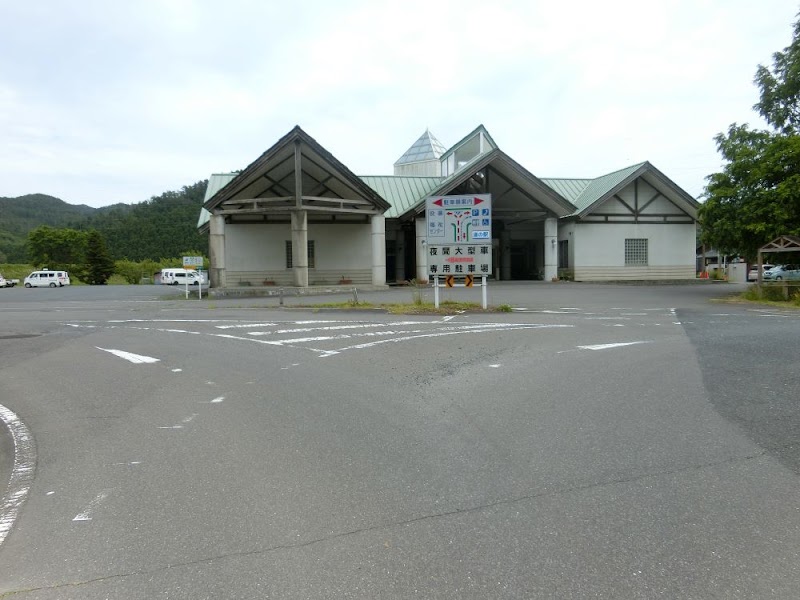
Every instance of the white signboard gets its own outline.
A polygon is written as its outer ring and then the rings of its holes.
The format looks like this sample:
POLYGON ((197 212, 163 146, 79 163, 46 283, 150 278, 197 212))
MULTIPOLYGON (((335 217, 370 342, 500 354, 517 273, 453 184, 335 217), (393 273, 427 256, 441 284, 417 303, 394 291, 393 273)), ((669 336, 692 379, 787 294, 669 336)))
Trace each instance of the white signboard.
POLYGON ((490 275, 492 263, 491 212, 491 194, 431 197, 426 199, 426 211, 427 233, 426 245, 428 272, 429 276, 446 275, 464 276, 469 275, 490 275))
POLYGON ((183 269, 195 269, 203 266, 203 257, 199 256, 183 256, 183 269))

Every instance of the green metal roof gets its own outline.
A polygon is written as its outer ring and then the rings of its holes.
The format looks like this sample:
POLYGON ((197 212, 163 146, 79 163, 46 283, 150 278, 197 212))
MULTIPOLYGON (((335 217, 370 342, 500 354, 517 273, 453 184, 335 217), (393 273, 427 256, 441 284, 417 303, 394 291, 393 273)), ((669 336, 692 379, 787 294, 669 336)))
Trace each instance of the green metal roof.
POLYGON ((555 178, 543 178, 540 180, 559 194, 574 204, 576 200, 580 195, 593 180, 591 179, 577 179, 555 178))
POLYGON ((603 197, 648 163, 643 162, 594 179, 541 179, 544 183, 569 200, 578 209, 571 216, 581 213, 603 197))
POLYGON ((381 176, 361 176, 360 179, 383 198, 391 204, 391 208, 383 215, 387 218, 396 218, 403 214, 416 205, 438 187, 444 178, 436 177, 381 176))
MULTIPOLYGON (((237 176, 240 172, 231 172, 233 173, 216 174, 212 174, 209 179, 203 202, 204 204, 216 194, 221 189, 237 176)), ((201 211, 196 228, 200 228, 210 221, 210 213, 206 208, 201 208, 201 211)))

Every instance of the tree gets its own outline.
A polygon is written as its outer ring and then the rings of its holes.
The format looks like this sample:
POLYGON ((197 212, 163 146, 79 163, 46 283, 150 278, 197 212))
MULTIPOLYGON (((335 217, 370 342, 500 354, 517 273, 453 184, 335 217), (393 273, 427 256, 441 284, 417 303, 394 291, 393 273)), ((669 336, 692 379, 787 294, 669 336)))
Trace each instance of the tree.
POLYGON ((772 70, 759 65, 754 82, 760 87, 760 100, 754 107, 770 126, 771 130, 755 130, 735 123, 729 126, 727 133, 719 133, 715 139, 719 151, 726 162, 722 172, 707 176, 706 200, 700 209, 700 219, 703 229, 702 240, 725 253, 737 253, 753 259, 761 245, 783 234, 800 235, 800 19, 794 26, 794 37, 790 46, 774 54, 772 70))
POLYGON ((82 263, 85 254, 87 237, 85 232, 69 229, 59 229, 47 226, 41 226, 29 232, 27 241, 28 255, 31 262, 37 266, 46 266, 53 269, 59 268, 64 269, 69 269, 74 265, 82 263))
POLYGON ((87 236, 85 263, 86 282, 92 285, 104 285, 114 272, 114 262, 111 258, 107 250, 104 238, 97 230, 91 230, 87 236))

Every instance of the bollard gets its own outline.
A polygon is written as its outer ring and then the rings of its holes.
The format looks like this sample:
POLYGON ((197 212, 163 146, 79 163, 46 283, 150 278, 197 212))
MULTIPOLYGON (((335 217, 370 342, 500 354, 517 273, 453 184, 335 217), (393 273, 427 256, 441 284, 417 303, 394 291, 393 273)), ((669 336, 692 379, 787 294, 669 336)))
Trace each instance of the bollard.
POLYGON ((358 305, 358 297, 357 288, 354 287, 353 290, 353 294, 354 304, 358 305))
POLYGON ((284 305, 284 289, 281 287, 279 290, 279 305, 282 306, 284 305))

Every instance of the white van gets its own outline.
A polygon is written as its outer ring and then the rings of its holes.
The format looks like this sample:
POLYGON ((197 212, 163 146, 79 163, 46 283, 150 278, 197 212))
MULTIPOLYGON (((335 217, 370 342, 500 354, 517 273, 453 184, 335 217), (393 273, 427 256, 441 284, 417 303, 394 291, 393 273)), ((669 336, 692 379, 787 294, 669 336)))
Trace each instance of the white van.
POLYGON ((205 272, 191 270, 180 268, 170 268, 161 270, 161 284, 166 285, 207 285, 207 278, 205 272))
POLYGON ((53 271, 46 269, 35 271, 24 278, 24 285, 26 288, 39 287, 62 287, 70 284, 70 280, 68 272, 64 271, 53 271))

